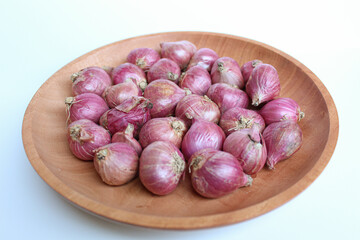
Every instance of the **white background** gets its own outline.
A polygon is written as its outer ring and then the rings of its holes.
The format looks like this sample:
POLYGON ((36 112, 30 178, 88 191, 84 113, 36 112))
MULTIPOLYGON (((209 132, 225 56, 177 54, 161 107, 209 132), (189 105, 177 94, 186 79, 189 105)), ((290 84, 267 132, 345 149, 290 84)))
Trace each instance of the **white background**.
POLYGON ((209 1, 76 1, 72 0, 52 1, 8 1, 0 0, 0 73, 1 119, 0 150, 0 239, 185 239, 360 239, 360 173, 359 141, 360 41, 359 1, 340 0, 336 1, 262 1, 209 1), (21 137, 22 120, 26 107, 37 90, 53 73, 69 62, 91 50, 116 41, 140 35, 160 32, 182 30, 221 32, 250 38, 273 46, 291 55, 311 69, 323 82, 331 94, 336 104, 340 120, 340 132, 336 150, 325 170, 312 185, 290 202, 264 215, 242 223, 210 229, 189 231, 154 230, 123 224, 110 223, 81 211, 66 202, 42 180, 32 168, 24 152, 21 137))

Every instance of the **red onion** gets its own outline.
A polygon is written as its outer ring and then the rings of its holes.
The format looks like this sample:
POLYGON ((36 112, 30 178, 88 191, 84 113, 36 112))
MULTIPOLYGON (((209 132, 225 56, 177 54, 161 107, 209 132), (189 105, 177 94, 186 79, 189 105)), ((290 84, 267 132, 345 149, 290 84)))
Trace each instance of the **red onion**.
POLYGON ((140 156, 142 151, 142 148, 138 141, 135 139, 133 135, 134 131, 134 127, 130 122, 125 130, 125 131, 115 133, 112 138, 112 143, 119 142, 125 143, 129 145, 134 148, 138 155, 140 156))
POLYGON ((205 95, 207 91, 211 85, 211 79, 210 75, 205 69, 200 66, 194 66, 182 74, 181 77, 179 84, 180 88, 185 89, 185 88, 189 89, 192 93, 199 95, 205 95))
POLYGON ((183 41, 171 42, 166 42, 160 43, 161 51, 161 55, 163 58, 167 58, 172 60, 177 63, 180 67, 182 69, 186 68, 189 62, 196 51, 196 46, 192 43, 188 41, 184 40, 183 41))
POLYGON ((133 96, 114 108, 104 113, 104 114, 101 118, 100 123, 103 127, 107 129, 113 134, 120 131, 124 131, 128 126, 129 123, 134 126, 134 136, 137 137, 139 133, 140 129, 150 118, 150 110, 153 104, 149 100, 142 97, 133 96))
POLYGON ((171 81, 177 84, 178 83, 181 72, 180 67, 173 61, 169 59, 164 58, 162 59, 161 59, 153 65, 147 73, 147 77, 148 83, 160 79, 166 79, 171 81))
POLYGON ((99 95, 101 95, 106 88, 106 87, 111 86, 112 82, 112 81, 109 75, 102 68, 98 67, 88 67, 76 73, 72 74, 71 79, 73 83, 72 88, 74 95, 78 95, 84 93, 93 93, 99 95))
POLYGON ((236 87, 223 83, 219 83, 212 85, 209 89, 206 95, 213 101, 217 104, 221 112, 222 113, 231 108, 238 107, 242 108, 246 108, 247 107, 249 103, 249 99, 246 93, 236 87))
POLYGON ((67 122, 71 122, 82 119, 88 119, 96 123, 99 122, 101 115, 109 109, 109 108, 103 98, 93 93, 84 93, 73 97, 69 97, 65 98, 66 110, 68 117, 67 122))
POLYGON ((190 160, 189 169, 191 176, 192 187, 202 196, 208 198, 218 198, 231 193, 240 187, 252 185, 252 178, 243 172, 239 162, 235 157, 228 153, 212 149, 204 149, 195 153, 190 160))
POLYGON ((281 161, 286 159, 293 155, 296 151, 300 149, 302 142, 302 132, 298 124, 290 120, 286 120, 279 122, 275 122, 271 124, 266 127, 263 133, 263 137, 265 141, 267 149, 268 156, 267 157, 267 165, 270 169, 274 169, 274 165, 281 161))
POLYGON ((213 102, 206 96, 200 96, 195 94, 191 94, 186 96, 180 100, 176 108, 175 115, 179 118, 185 121, 186 125, 189 126, 191 125, 191 119, 195 118, 200 119, 206 120, 211 122, 218 123, 220 118, 220 111, 217 105, 213 102))
POLYGON ((89 120, 85 119, 81 119, 73 122, 67 127, 67 138, 71 152, 78 158, 82 160, 92 160, 94 157, 94 150, 102 146, 110 143, 111 138, 110 133, 100 126, 89 120))
POLYGON ((113 108, 118 105, 125 101, 125 100, 130 98, 133 96, 142 96, 142 92, 138 86, 133 82, 131 81, 127 81, 129 82, 125 82, 109 87, 104 91, 103 96, 107 103, 110 108, 113 108))
POLYGON ((254 69, 246 85, 246 91, 252 101, 252 105, 257 106, 262 103, 273 99, 280 94, 280 83, 278 74, 275 68, 268 64, 260 64, 254 69))
POLYGON ((220 122, 219 124, 227 136, 236 131, 246 128, 252 128, 257 130, 261 133, 265 127, 265 123, 261 115, 256 112, 255 111, 237 107, 227 110, 221 117, 220 122))
POLYGON ((150 83, 144 92, 144 97, 150 99, 154 107, 151 110, 151 117, 154 118, 165 117, 170 116, 174 114, 175 108, 178 103, 185 95, 186 91, 180 88, 174 83, 164 79, 159 79, 150 83))
POLYGON ((267 125, 276 122, 284 120, 290 120, 295 122, 299 121, 303 118, 305 117, 305 113, 301 111, 299 106, 295 101, 290 98, 280 98, 273 100, 265 104, 259 112, 264 119, 267 125))
POLYGON ((132 50, 127 57, 128 62, 136 65, 145 71, 149 70, 151 66, 160 60, 160 56, 158 52, 153 49, 149 48, 137 48, 133 50, 132 50))
POLYGON ((225 139, 225 134, 219 126, 214 123, 210 122, 200 119, 193 119, 193 122, 189 131, 185 135, 183 139, 181 148, 186 160, 191 157, 191 155, 198 151, 202 149, 209 148, 217 150, 221 150, 225 139))
POLYGON ((232 85, 234 85, 240 88, 244 87, 245 83, 242 76, 239 64, 233 59, 229 57, 223 57, 216 60, 212 67, 211 72, 212 84, 219 83, 226 83, 232 85))
POLYGON ((165 195, 170 193, 175 190, 175 189, 178 184, 180 179, 184 172, 185 168, 185 162, 182 154, 176 146, 169 142, 157 141, 152 143, 144 149, 140 159, 139 176, 142 183, 149 191, 157 195, 165 195))
POLYGON ((146 88, 147 84, 146 78, 145 74, 142 69, 135 65, 131 63, 124 63, 113 69, 112 74, 112 78, 115 85, 121 83, 126 82, 130 80, 132 81, 140 87, 140 89, 144 90, 146 88))
POLYGON ((210 71, 213 65, 213 64, 219 57, 216 52, 211 49, 207 48, 202 48, 197 51, 196 51, 191 60, 188 66, 188 69, 195 66, 200 66, 207 70, 208 71, 210 71))
POLYGON ((115 186, 122 185, 128 182, 134 178, 137 174, 139 158, 136 152, 132 147, 127 144, 123 143, 112 143, 98 148, 95 152, 94 165, 97 172, 101 178, 106 184, 115 186))
POLYGON ((151 143, 157 141, 165 141, 170 142, 180 149, 181 145, 182 139, 187 130, 185 123, 180 119, 173 117, 167 117, 165 118, 156 118, 152 119, 145 123, 141 130, 139 134, 139 139, 140 143, 143 148, 147 147, 151 143))
POLYGON ((246 83, 250 77, 252 72, 255 67, 263 63, 261 60, 256 60, 258 59, 254 60, 253 60, 246 63, 241 67, 241 71, 243 78, 245 82, 246 83))
POLYGON ((266 162, 267 156, 266 146, 262 136, 257 130, 249 129, 242 129, 244 130, 234 132, 227 137, 224 143, 223 148, 224 151, 229 153, 236 157, 239 161, 244 173, 251 175, 255 174, 263 168, 266 162))

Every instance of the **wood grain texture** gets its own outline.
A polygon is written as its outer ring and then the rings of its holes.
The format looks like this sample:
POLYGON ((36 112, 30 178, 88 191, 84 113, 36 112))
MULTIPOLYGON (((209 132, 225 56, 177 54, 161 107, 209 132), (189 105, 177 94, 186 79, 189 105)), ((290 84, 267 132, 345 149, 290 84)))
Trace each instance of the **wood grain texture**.
POLYGON ((336 107, 328 91, 319 79, 305 66, 290 56, 268 45, 244 38, 224 34, 200 32, 171 32, 142 36, 121 41, 99 48, 77 59, 65 66, 48 79, 35 94, 26 111, 23 123, 23 144, 30 162, 39 175, 56 191, 68 200, 83 209, 112 220, 153 228, 185 229, 206 228, 240 222, 268 212, 290 200, 311 184, 322 171, 330 160, 336 145, 339 125, 336 107), (278 71, 281 83, 281 97, 291 97, 299 103, 306 116, 299 124, 303 132, 304 139, 302 148, 291 158, 276 165, 276 169, 272 171, 264 169, 259 172, 251 187, 243 188, 227 196, 217 199, 209 200, 197 195, 192 188, 188 176, 171 195, 159 197, 152 194, 143 187, 138 178, 123 186, 111 187, 103 183, 97 175, 91 162, 84 162, 77 159, 70 152, 66 138, 65 112, 64 99, 72 94, 70 75, 87 66, 116 66, 124 62, 129 51, 138 47, 149 47, 159 50, 159 42, 177 40, 189 40, 199 47, 213 48, 220 56, 232 57, 241 64, 254 59, 259 59, 274 66, 278 71))

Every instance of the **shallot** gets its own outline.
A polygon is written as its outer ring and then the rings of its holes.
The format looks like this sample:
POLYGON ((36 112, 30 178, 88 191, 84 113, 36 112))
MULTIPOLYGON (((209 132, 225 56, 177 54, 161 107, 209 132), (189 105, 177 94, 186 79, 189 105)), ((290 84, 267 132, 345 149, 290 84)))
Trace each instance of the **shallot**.
POLYGON ((171 42, 166 42, 160 43, 161 50, 161 54, 162 58, 167 58, 177 63, 181 69, 182 69, 186 68, 189 62, 196 51, 196 46, 192 43, 188 41, 184 40, 183 41, 171 42))
POLYGON ((139 158, 136 152, 132 147, 127 144, 123 143, 111 143, 95 150, 94 167, 97 172, 101 178, 106 184, 115 186, 122 185, 132 180, 137 174, 139 158))
POLYGON ((165 195, 170 193, 174 191, 178 184, 181 177, 184 173, 185 167, 185 163, 184 158, 182 154, 176 146, 169 142, 160 141, 156 141, 147 146, 143 151, 140 159, 139 176, 142 183, 149 191, 157 195, 165 195))
POLYGON ((133 125, 129 123, 125 131, 120 132, 116 132, 112 137, 112 143, 119 142, 125 143, 129 145, 134 148, 138 155, 140 156, 142 151, 142 148, 139 142, 135 139, 133 135, 134 131, 134 125, 133 125))
POLYGON ((252 110, 237 107, 227 110, 221 117, 220 122, 219 124, 227 136, 236 131, 247 128, 252 128, 257 130, 261 133, 265 127, 265 123, 261 115, 256 112, 252 110))
POLYGON ((215 51, 211 49, 207 48, 202 48, 195 52, 195 53, 190 61, 188 68, 188 69, 195 66, 200 66, 207 70, 208 71, 210 71, 213 65, 213 64, 219 57, 215 51))
POLYGON ((131 63, 125 63, 118 66, 112 70, 112 78, 115 85, 121 83, 127 82, 128 81, 132 81, 142 90, 146 89, 147 83, 145 74, 143 70, 137 66, 131 63))
POLYGON ((228 153, 212 149, 204 149, 193 154, 189 162, 189 171, 191 175, 191 179, 192 185, 196 192, 202 196, 208 198, 218 198, 231 193, 240 187, 249 186, 252 184, 252 178, 243 172, 239 162, 235 157, 228 153))
POLYGON ((128 62, 136 65, 145 71, 149 70, 151 66, 160 60, 160 56, 158 52, 153 49, 149 48, 137 48, 133 50, 132 50, 127 57, 128 62))
POLYGON ((125 101, 125 100, 130 98, 133 96, 142 96, 142 92, 140 88, 133 82, 131 81, 127 81, 129 82, 125 82, 109 87, 104 91, 103 96, 107 103, 110 108, 113 108, 118 105, 125 101))
POLYGON ((225 139, 225 135, 221 128, 217 125, 215 123, 200 119, 193 119, 193 123, 192 123, 191 127, 185 135, 183 139, 181 149, 183 153, 186 160, 188 160, 191 156, 191 155, 200 150, 205 148, 209 148, 217 150, 221 150, 225 139))
POLYGON ((229 153, 236 157, 239 161, 244 173, 251 175, 255 174, 261 170, 264 166, 266 162, 267 157, 267 153, 266 146, 261 134, 257 130, 249 129, 242 129, 244 130, 234 132, 228 136, 224 142, 223 149, 224 151, 229 153))
POLYGON ((211 72, 212 84, 219 83, 225 83, 236 86, 239 88, 243 88, 245 84, 245 83, 242 76, 239 64, 233 59, 229 57, 221 57, 215 61, 212 67, 211 72))
POLYGON ((171 81, 177 84, 178 83, 181 72, 180 67, 175 62, 171 60, 166 58, 162 58, 157 62, 153 65, 147 73, 147 79, 149 84, 153 81, 160 79, 166 79, 171 81))
POLYGON ((65 100, 67 117, 67 122, 71 122, 82 119, 88 119, 98 124, 100 118, 104 112, 106 112, 109 108, 104 99, 98 95, 93 93, 84 93, 73 97, 67 97, 65 100))
POLYGON ((166 117, 164 118, 156 118, 152 119, 145 123, 141 130, 139 134, 139 141, 142 147, 145 148, 153 142, 158 141, 165 141, 170 142, 180 149, 181 145, 182 139, 186 132, 187 128, 183 120, 173 117, 166 117))
POLYGON ((111 139, 110 133, 100 126, 89 120, 85 119, 81 119, 73 122, 67 127, 67 138, 71 152, 78 158, 82 160, 92 160, 94 157, 94 150, 102 146, 110 143, 111 139))
POLYGON ((182 74, 179 83, 180 88, 184 89, 186 88, 190 90, 193 94, 202 95, 200 96, 205 95, 207 91, 211 85, 211 79, 210 75, 203 67, 199 66, 194 66, 182 74))
POLYGON ((261 64, 256 66, 252 72, 250 77, 246 85, 246 91, 252 101, 252 105, 257 106, 262 103, 272 100, 280 94, 280 83, 278 74, 276 70, 272 65, 268 64, 261 64))
POLYGON ((265 141, 267 149, 267 160, 266 164, 270 169, 274 169, 275 164, 292 156, 296 151, 300 149, 302 142, 302 132, 300 128, 297 123, 290 120, 284 120, 284 121, 272 123, 266 127, 263 133, 263 137, 265 141))
POLYGON ((247 62, 243 66, 242 64, 241 71, 242 75, 245 82, 246 83, 250 77, 252 72, 255 67, 263 63, 261 60, 256 60, 258 59, 247 62))

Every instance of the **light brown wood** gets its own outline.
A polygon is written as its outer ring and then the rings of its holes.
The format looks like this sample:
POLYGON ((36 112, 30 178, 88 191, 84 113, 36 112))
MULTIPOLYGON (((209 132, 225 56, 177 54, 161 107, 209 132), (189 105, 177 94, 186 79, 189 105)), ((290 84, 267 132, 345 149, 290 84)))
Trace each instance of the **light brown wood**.
POLYGON ((24 116, 23 127, 23 143, 29 160, 36 171, 52 188, 71 202, 85 210, 113 220, 147 227, 177 229, 185 229, 206 228, 240 222, 268 212, 290 200, 306 188, 317 178, 329 161, 336 146, 339 125, 336 108, 330 94, 320 80, 305 66, 290 56, 268 45, 244 38, 223 34, 199 32, 173 32, 142 36, 121 41, 99 48, 73 61, 58 71, 42 85, 31 101, 24 116), (142 186, 138 178, 123 186, 111 188, 102 182, 94 170, 93 163, 78 160, 69 151, 65 133, 65 113, 64 98, 71 95, 71 74, 87 66, 116 66, 124 62, 130 50, 139 47, 150 47, 159 50, 159 43, 163 41, 174 41, 187 39, 199 47, 213 48, 220 56, 228 56, 237 60, 240 65, 250 60, 259 59, 276 67, 279 74, 282 88, 281 97, 290 97, 297 101, 307 116, 299 123, 304 135, 303 147, 292 157, 278 164, 274 171, 263 169, 257 175, 251 187, 243 188, 232 194, 219 199, 211 200, 200 197, 192 189, 188 176, 171 195, 159 197, 151 194, 142 186))

